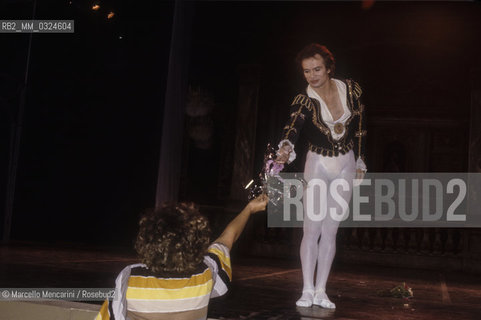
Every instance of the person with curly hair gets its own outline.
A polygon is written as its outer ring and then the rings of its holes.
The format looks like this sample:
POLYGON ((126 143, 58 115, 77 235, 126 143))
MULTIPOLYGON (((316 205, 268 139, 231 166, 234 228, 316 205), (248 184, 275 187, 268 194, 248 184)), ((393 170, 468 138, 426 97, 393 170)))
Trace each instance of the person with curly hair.
POLYGON ((309 181, 323 181, 329 191, 339 180, 345 182, 343 190, 339 192, 343 205, 330 191, 325 196, 319 193, 314 195, 316 184, 308 184, 304 194, 304 209, 303 236, 300 249, 303 283, 302 297, 295 304, 300 307, 309 307, 316 305, 330 309, 337 307, 326 295, 326 284, 336 249, 336 236, 339 224, 348 211, 348 206, 351 196, 354 179, 362 180, 367 169, 365 162, 366 146, 366 120, 364 106, 360 101, 361 87, 351 79, 334 79, 335 65, 334 55, 324 46, 314 43, 302 48, 297 57, 297 63, 307 83, 306 91, 297 95, 291 104, 290 117, 283 131, 279 145, 277 162, 290 163, 296 158, 295 145, 302 130, 309 144, 304 171, 304 180, 309 181), (316 202, 320 204, 320 209, 313 207, 316 202), (316 279, 314 284, 314 274, 316 279))
POLYGON ((265 210, 268 200, 266 195, 262 195, 248 203, 246 207, 229 223, 221 235, 213 243, 209 242, 211 233, 208 221, 196 208, 193 204, 182 203, 176 204, 165 204, 158 208, 150 210, 143 214, 139 222, 139 230, 135 246, 142 263, 130 265, 123 269, 116 280, 115 295, 113 301, 105 300, 95 320, 148 320, 152 319, 161 320, 193 320, 206 319, 209 299, 223 295, 228 291, 228 286, 232 278, 231 265, 229 252, 243 230, 251 214, 265 210))

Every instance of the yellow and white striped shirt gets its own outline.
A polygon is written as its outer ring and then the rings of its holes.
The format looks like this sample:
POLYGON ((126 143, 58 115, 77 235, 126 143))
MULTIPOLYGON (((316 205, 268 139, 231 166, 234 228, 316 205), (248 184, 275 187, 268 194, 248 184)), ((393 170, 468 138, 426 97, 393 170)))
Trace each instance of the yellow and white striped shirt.
POLYGON ((184 277, 155 277, 145 265, 134 265, 126 267, 119 275, 116 282, 116 296, 113 301, 105 300, 95 320, 162 320, 166 319, 173 320, 198 320, 207 318, 207 310, 209 299, 226 293, 232 277, 229 249, 221 243, 215 243, 210 246, 202 264, 194 274, 184 277))

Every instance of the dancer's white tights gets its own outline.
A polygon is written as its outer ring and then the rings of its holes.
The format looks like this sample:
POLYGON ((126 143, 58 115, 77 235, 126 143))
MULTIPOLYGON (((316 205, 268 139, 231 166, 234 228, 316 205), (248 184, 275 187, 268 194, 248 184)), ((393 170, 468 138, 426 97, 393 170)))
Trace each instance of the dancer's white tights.
MULTIPOLYGON (((303 306, 310 306, 313 302, 320 305, 319 301, 330 302, 325 292, 326 284, 336 250, 336 236, 338 227, 340 222, 332 218, 330 214, 330 209, 335 207, 337 214, 346 214, 348 209, 343 207, 335 201, 329 191, 325 199, 327 204, 327 213, 325 218, 320 221, 314 221, 308 217, 313 215, 319 215, 321 203, 317 200, 317 205, 310 209, 307 205, 309 190, 305 190, 304 195, 304 213, 303 236, 300 250, 303 278, 303 295, 296 305, 303 306), (316 281, 314 286, 314 273, 317 262, 317 268, 316 281)), ((308 152, 306 160, 304 175, 305 180, 309 182, 312 179, 321 179, 326 183, 328 192, 332 182, 337 179, 346 179, 349 185, 348 191, 343 191, 341 187, 337 188, 338 193, 348 204, 352 194, 352 182, 356 173, 354 154, 351 150, 347 154, 336 157, 324 157, 318 154, 312 152, 308 152)), ((315 187, 317 193, 319 188, 315 187)), ((336 308, 333 303, 331 307, 336 308)))

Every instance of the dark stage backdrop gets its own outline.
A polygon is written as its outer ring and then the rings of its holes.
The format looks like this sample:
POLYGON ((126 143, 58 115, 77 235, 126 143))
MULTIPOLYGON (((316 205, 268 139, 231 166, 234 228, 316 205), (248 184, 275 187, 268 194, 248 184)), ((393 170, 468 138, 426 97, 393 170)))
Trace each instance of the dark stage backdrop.
MULTIPOLYGON (((335 76, 353 78, 363 87, 363 100, 367 107, 369 129, 368 144, 368 166, 371 171, 389 171, 389 158, 391 153, 403 153, 399 170, 414 172, 460 172, 468 169, 468 151, 471 86, 470 79, 472 71, 480 65, 481 45, 477 39, 481 37, 481 6, 477 3, 432 2, 426 3, 376 2, 370 7, 363 7, 363 2, 262 2, 248 3, 240 2, 202 2, 197 4, 192 43, 191 72, 192 82, 208 91, 217 102, 214 114, 216 121, 214 127, 221 138, 218 149, 212 148, 208 154, 222 164, 220 168, 201 165, 203 175, 217 181, 217 192, 224 195, 231 191, 227 188, 220 192, 218 187, 231 186, 224 181, 236 165, 235 152, 236 131, 230 126, 236 123, 232 109, 237 109, 238 93, 232 90, 240 87, 240 71, 248 67, 260 70, 257 115, 255 172, 260 170, 263 151, 267 142, 277 143, 288 115, 288 107, 293 97, 304 88, 304 82, 294 63, 295 54, 305 45, 312 42, 324 44, 333 52, 337 60, 335 76)), ((302 170, 303 160, 301 156, 293 165, 293 170, 302 170)), ((196 157, 188 157, 191 164, 196 157)))
MULTIPOLYGON (((138 6, 132 2, 102 2, 99 11, 92 11, 90 2, 73 1, 37 1, 35 19, 75 19, 75 34, 34 34, 32 38, 25 110, 21 140, 12 226, 12 240, 63 241, 131 243, 140 211, 154 203, 164 95, 171 31, 173 4, 167 1, 148 2, 138 6), (110 21, 106 16, 111 10, 116 14, 110 21)), ((6 89, 4 81, 8 82, 10 92, 23 83, 28 55, 29 34, 3 34, 1 55, 2 71, 2 90, 6 89)), ((1 19, 31 19, 34 1, 10 1, 2 4, 1 19)), ((3 213, 9 147, 8 136, 11 124, 3 115, 8 113, 2 107, 2 181, 2 209, 3 213)), ((18 103, 9 112, 16 114, 18 103)))
MULTIPOLYGON (((469 72, 480 65, 481 7, 478 3, 438 2, 416 3, 378 1, 364 9, 361 2, 268 2, 196 1, 190 52, 189 81, 192 87, 202 89, 213 103, 209 116, 195 119, 186 118, 180 198, 210 204, 223 205, 229 202, 235 161, 236 121, 239 99, 239 70, 258 70, 257 127, 254 139, 256 153, 252 171, 259 171, 265 146, 268 141, 276 143, 288 114, 289 101, 305 85, 294 65, 295 54, 309 42, 320 42, 332 50, 337 59, 337 76, 355 78, 363 88, 369 119, 369 168, 373 171, 385 171, 386 153, 395 149, 405 153, 403 171, 467 171, 471 88, 469 72), (200 123, 203 131, 195 133, 200 123)), ((72 35, 35 34, 33 38, 12 230, 12 239, 131 242, 139 211, 154 204, 163 105, 174 3, 166 1, 136 3, 132 1, 105 2, 104 11, 111 7, 118 13, 112 21, 105 19, 106 11, 95 12, 76 1, 59 4, 55 1, 37 3, 37 18, 75 18, 76 32, 72 35)), ((11 105, 16 103, 18 86, 23 82, 29 35, 1 35, 2 97, 11 94, 11 105)), ((9 145, 9 110, 2 101, 1 116, 1 188, 3 209, 9 145)), ((9 1, 4 4, 0 13, 11 12, 11 18, 30 17, 33 1, 9 1)), ((302 160, 294 164, 302 171, 302 160)))

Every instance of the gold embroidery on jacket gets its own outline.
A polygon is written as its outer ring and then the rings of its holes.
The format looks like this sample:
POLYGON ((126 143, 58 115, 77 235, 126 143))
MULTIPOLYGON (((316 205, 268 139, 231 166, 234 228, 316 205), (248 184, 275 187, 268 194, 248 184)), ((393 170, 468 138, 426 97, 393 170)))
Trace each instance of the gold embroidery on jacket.
POLYGON ((362 137, 366 135, 367 133, 367 131, 362 129, 362 119, 363 115, 364 105, 360 105, 359 124, 359 129, 356 133, 355 136, 358 137, 358 155, 364 162, 364 157, 362 153, 362 137))
POLYGON ((299 105, 304 106, 305 106, 308 111, 312 111, 313 113, 313 122, 318 129, 324 134, 326 135, 330 135, 330 131, 329 128, 324 125, 318 118, 317 111, 316 113, 317 108, 313 103, 307 96, 300 94, 295 97, 295 98, 292 104, 291 105, 301 104, 299 105))
POLYGON ((310 141, 308 147, 310 151, 311 151, 321 155, 331 157, 335 155, 336 155, 337 157, 338 153, 345 154, 351 150, 354 146, 354 144, 353 140, 350 140, 349 143, 341 145, 336 144, 340 146, 340 148, 336 150, 334 149, 329 149, 313 145, 310 141))
MULTIPOLYGON (((297 134, 297 131, 294 126, 298 116, 305 120, 305 116, 302 112, 302 107, 306 107, 307 111, 312 111, 312 123, 325 135, 326 135, 333 149, 328 149, 316 146, 309 143, 309 150, 325 156, 331 157, 340 153, 345 154, 354 147, 354 142, 352 139, 347 143, 344 141, 348 135, 346 132, 339 140, 333 140, 330 129, 324 124, 322 119, 320 119, 320 113, 317 106, 307 95, 299 94, 294 99, 291 106, 300 105, 299 109, 291 114, 292 121, 290 125, 283 128, 288 130, 283 139, 288 139, 289 134, 293 131, 297 134), (337 145, 338 149, 334 149, 337 145)), ((351 116, 346 120, 345 125, 346 131, 351 121, 355 116, 359 116, 359 124, 358 131, 355 132, 355 137, 358 138, 358 154, 364 161, 364 157, 361 153, 362 137, 367 135, 367 131, 362 129, 362 114, 364 111, 365 106, 358 101, 362 93, 361 87, 355 82, 349 79, 346 79, 348 100, 348 107, 351 112, 351 116), (358 108, 354 109, 354 98, 358 103, 358 108)))
POLYGON ((367 131, 365 130, 361 130, 363 131, 357 131, 355 134, 356 137, 360 137, 365 136, 367 135, 367 131))
MULTIPOLYGON (((293 131, 296 133, 297 133, 297 131, 294 127, 296 121, 298 116, 302 114, 302 109, 304 105, 302 104, 300 104, 300 106, 297 111, 291 114, 292 121, 290 125, 285 127, 284 129, 288 129, 285 135, 284 134, 284 139, 288 139, 290 133, 293 131)), ((298 98, 302 98, 301 95, 298 95, 294 100, 294 101, 292 104, 292 105, 297 104, 299 104, 295 102, 301 99, 298 98)), ((301 116, 302 119, 305 119, 303 118, 305 117, 301 116)))
POLYGON ((367 131, 362 129, 362 122, 363 114, 365 106, 360 103, 359 99, 362 94, 362 89, 358 83, 348 79, 346 81, 348 85, 349 95, 351 104, 354 106, 353 98, 357 99, 358 105, 358 110, 354 110, 354 114, 359 116, 358 132, 357 130, 354 136, 358 138, 358 155, 364 162, 364 156, 362 153, 362 137, 367 135, 367 131))
POLYGON ((357 82, 354 82, 354 88, 353 88, 355 96, 355 99, 358 100, 362 94, 362 90, 360 86, 357 82))

